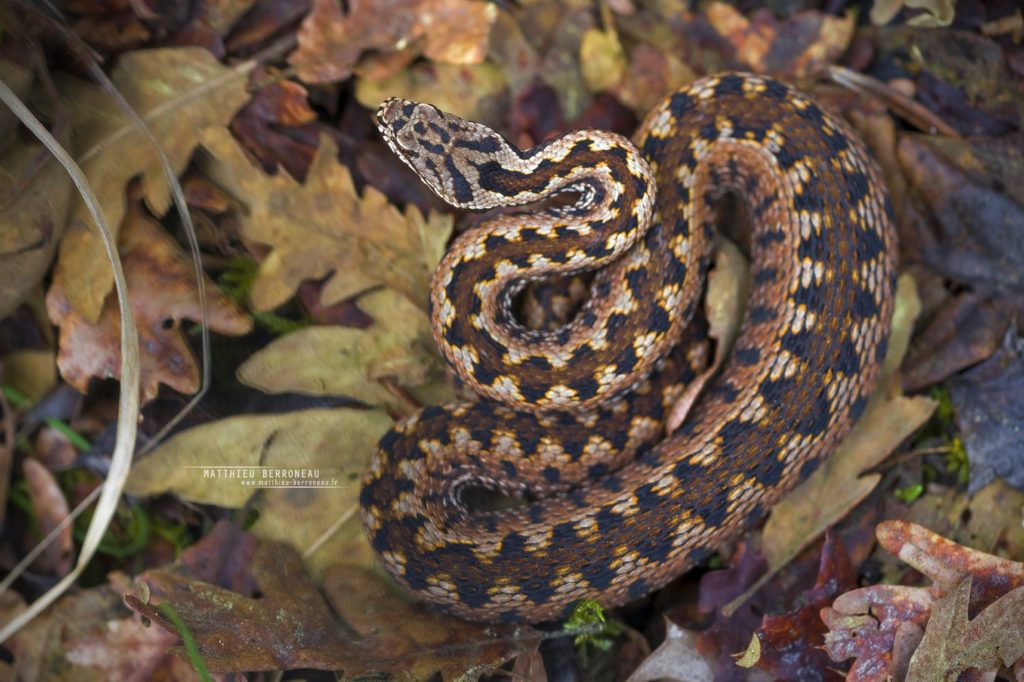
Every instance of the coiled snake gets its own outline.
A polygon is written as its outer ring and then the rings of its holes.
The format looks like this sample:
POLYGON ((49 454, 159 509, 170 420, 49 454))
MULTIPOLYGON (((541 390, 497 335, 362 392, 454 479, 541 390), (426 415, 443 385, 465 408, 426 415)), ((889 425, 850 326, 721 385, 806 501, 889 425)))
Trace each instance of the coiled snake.
POLYGON ((495 218, 457 237, 434 276, 430 299, 437 345, 462 379, 489 400, 426 409, 399 423, 382 438, 365 477, 361 498, 363 521, 375 551, 395 578, 418 596, 462 617, 478 620, 538 621, 558 617, 583 597, 616 606, 664 585, 759 517, 833 448, 865 406, 884 354, 892 310, 896 248, 889 203, 875 166, 847 127, 799 92, 768 78, 738 73, 700 80, 655 105, 631 142, 611 133, 582 130, 522 152, 488 128, 413 102, 390 99, 378 111, 379 128, 388 144, 444 201, 472 210, 532 203, 567 192, 574 202, 495 218), (673 352, 696 309, 713 231, 713 202, 727 189, 742 196, 751 218, 751 289, 742 328, 729 360, 676 433, 662 434, 664 415, 692 375, 685 344, 673 352), (528 279, 598 269, 589 300, 569 324, 553 332, 527 330, 514 318, 512 300, 528 279), (462 497, 467 488, 493 489, 523 498, 521 506, 501 511, 470 511, 462 497))

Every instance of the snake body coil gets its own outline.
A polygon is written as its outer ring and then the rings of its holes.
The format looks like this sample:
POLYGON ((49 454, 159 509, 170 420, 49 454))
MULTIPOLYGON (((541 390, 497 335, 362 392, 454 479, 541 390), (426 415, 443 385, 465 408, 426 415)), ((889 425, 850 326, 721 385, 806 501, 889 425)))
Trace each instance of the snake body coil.
POLYGON ((440 197, 459 207, 485 208, 533 203, 563 192, 575 193, 575 203, 495 218, 457 238, 434 277, 430 299, 435 336, 444 355, 467 384, 492 401, 428 408, 396 425, 380 442, 365 479, 361 499, 363 520, 375 551, 397 580, 421 597, 467 619, 536 621, 558 617, 583 597, 614 606, 663 586, 753 521, 816 466, 862 412, 883 358, 892 310, 896 242, 887 198, 875 166, 846 126, 799 93, 776 81, 740 73, 704 79, 666 98, 649 113, 632 144, 615 134, 579 131, 527 151, 519 151, 490 129, 441 112, 429 105, 389 99, 378 112, 379 127, 390 146, 440 197), (729 361, 676 432, 664 437, 662 419, 693 375, 694 331, 686 326, 697 305, 713 229, 713 202, 727 189, 742 196, 751 218, 751 289, 743 325, 729 361), (552 332, 527 331, 513 317, 511 299, 527 280, 598 268, 589 300, 569 325, 552 332), (521 507, 503 511, 469 511, 462 496, 472 486, 524 497, 521 507))

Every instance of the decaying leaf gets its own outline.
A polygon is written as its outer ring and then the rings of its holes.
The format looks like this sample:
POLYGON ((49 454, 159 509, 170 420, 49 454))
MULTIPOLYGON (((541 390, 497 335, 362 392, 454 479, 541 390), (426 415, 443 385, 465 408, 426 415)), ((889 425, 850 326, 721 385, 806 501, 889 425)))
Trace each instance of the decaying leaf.
MULTIPOLYGON (((182 319, 202 320, 192 265, 178 244, 135 203, 125 216, 119 237, 119 244, 128 290, 129 301, 136 319, 140 336, 142 384, 142 402, 156 397, 160 382, 188 395, 199 389, 199 370, 179 323, 182 319)), ((60 347, 58 365, 65 380, 84 394, 91 378, 121 377, 120 338, 120 317, 114 296, 109 297, 97 322, 91 325, 70 303, 77 276, 69 282, 58 268, 47 296, 47 310, 52 322, 60 326, 60 347)), ((252 327, 252 320, 207 279, 210 328, 214 331, 230 335, 246 334, 252 327)))
MULTIPOLYGON (((1024 241, 1018 237, 1024 230, 1024 208, 995 185, 1001 184, 999 178, 985 175, 986 182, 979 182, 976 178, 949 162, 945 156, 949 149, 935 148, 925 137, 903 136, 898 147, 899 157, 911 185, 927 203, 935 219, 936 234, 918 234, 921 254, 929 264, 956 281, 999 291, 1024 292, 1024 241)), ((960 157, 964 158, 968 152, 962 151, 960 157)))
POLYGON ((268 393, 297 392, 308 394, 346 396, 369 404, 409 409, 408 401, 402 398, 402 392, 409 392, 425 405, 453 400, 453 395, 446 385, 441 361, 435 353, 428 315, 392 290, 380 290, 360 298, 360 307, 373 315, 375 323, 366 330, 333 326, 309 327, 280 338, 248 358, 238 369, 238 377, 243 383, 268 393))
POLYGON ((831 679, 827 672, 829 659, 821 649, 826 628, 819 616, 819 610, 831 603, 836 596, 857 586, 857 577, 849 557, 841 542, 830 531, 825 534, 817 576, 813 587, 798 600, 799 606, 782 615, 764 615, 761 626, 755 634, 761 645, 761 655, 757 660, 757 666, 771 674, 775 679, 807 681, 831 679))
POLYGON ((987 607, 973 619, 969 619, 968 609, 971 596, 971 576, 968 575, 950 592, 933 604, 924 637, 910 660, 906 682, 930 682, 934 680, 955 680, 959 674, 970 668, 983 672, 996 672, 1002 664, 1008 667, 1024 655, 1024 587, 1019 587, 1009 592, 987 607))
POLYGON ((998 477, 1020 490, 1024 490, 1024 432, 1021 427, 1024 422, 1024 340, 1019 336, 1015 327, 1011 327, 1005 338, 1002 349, 983 363, 956 377, 950 382, 950 394, 955 410, 955 422, 965 445, 970 466, 970 478, 969 493, 977 492, 998 477))
POLYGON ((611 88, 618 83, 626 72, 627 62, 626 54, 617 34, 611 30, 600 30, 592 27, 584 34, 580 49, 580 62, 582 74, 588 88, 593 92, 600 92, 611 88))
MULTIPOLYGON (((171 602, 189 628, 206 665, 212 671, 239 671, 305 668, 343 671, 346 679, 391 673, 413 680, 424 679, 439 671, 446 680, 491 669, 519 654, 534 649, 539 642, 538 633, 522 626, 483 626, 449 618, 407 602, 369 570, 348 566, 332 569, 325 577, 323 595, 304 571, 301 558, 287 544, 263 543, 256 549, 251 570, 260 598, 253 598, 168 571, 151 571, 146 577, 154 594, 171 602), (362 635, 359 639, 343 634, 349 631, 335 613, 362 635)), ((129 605, 172 633, 178 632, 159 611, 129 595, 129 605)))
MULTIPOLYGON (((231 69, 222 65, 208 51, 197 48, 149 49, 121 55, 111 75, 113 83, 161 143, 175 173, 181 173, 198 143, 196 132, 204 126, 225 124, 248 98, 245 90, 247 67, 231 69)), ((148 208, 159 217, 169 208, 169 189, 156 151, 145 136, 109 96, 93 85, 68 79, 60 84, 61 96, 73 112, 77 160, 97 197, 110 229, 116 231, 126 211, 125 187, 134 176, 142 175, 142 188, 148 208)), ((91 323, 97 322, 113 280, 102 242, 84 204, 78 197, 73 201, 65 237, 61 242, 56 274, 67 284, 66 295, 72 308, 91 323)))
POLYGON ((356 191, 349 170, 337 161, 335 145, 325 137, 303 184, 282 172, 270 177, 251 162, 225 128, 210 128, 199 133, 202 144, 212 157, 203 163, 206 173, 248 207, 240 217, 242 236, 271 246, 273 250, 262 263, 251 293, 252 306, 261 311, 272 309, 290 298, 303 281, 327 277, 320 300, 326 306, 355 296, 380 285, 391 287, 425 309, 430 275, 443 254, 452 229, 451 216, 431 213, 426 219, 415 206, 408 206, 403 214, 378 191, 369 185, 361 195, 356 191))
POLYGON ((246 415, 208 423, 178 434, 134 465, 125 489, 133 495, 157 495, 170 491, 188 500, 230 508, 242 507, 258 492, 254 505, 261 515, 250 530, 259 538, 285 541, 303 552, 318 546, 319 550, 308 559, 313 568, 335 563, 340 555, 352 564, 372 564, 372 558, 357 516, 359 481, 368 456, 392 421, 379 410, 316 409, 273 415, 246 415), (287 487, 269 487, 277 479, 287 487))
POLYGON ((734 45, 739 62, 756 71, 801 78, 813 75, 842 56, 852 40, 856 17, 852 14, 840 18, 814 11, 801 12, 784 21, 776 20, 770 10, 764 9, 755 12, 750 20, 733 6, 723 2, 714 2, 708 8, 706 14, 708 20, 717 32, 728 39, 734 45))
POLYGON ((924 10, 925 11, 910 17, 907 21, 907 25, 929 28, 948 26, 952 23, 955 13, 954 0, 874 0, 870 13, 870 21, 877 26, 888 24, 903 8, 924 10))
POLYGON ((338 0, 314 0, 312 10, 303 23, 298 36, 298 48, 289 58, 302 80, 308 83, 322 83, 342 80, 350 75, 361 55, 370 50, 376 51, 374 67, 369 67, 376 79, 392 75, 421 54, 436 62, 455 64, 475 64, 481 62, 486 54, 491 26, 498 14, 494 4, 464 0, 349 0, 347 13, 343 13, 338 0))
MULTIPOLYGON (((876 533, 880 544, 885 550, 909 564, 933 581, 929 587, 911 587, 899 585, 875 585, 850 591, 838 597, 830 608, 821 609, 821 617, 830 630, 825 639, 825 648, 833 662, 856 658, 847 678, 849 682, 882 682, 908 666, 937 601, 954 592, 966 576, 971 576, 970 605, 972 609, 984 608, 1009 593, 1019 593, 1024 581, 1024 565, 961 546, 920 526, 902 521, 887 521, 878 525, 876 533)), ((1017 609, 1018 628, 1024 627, 1019 619, 1024 611, 1017 609)), ((998 610, 992 616, 1002 618, 998 610)))
MULTIPOLYGON (((4 643, 14 656, 13 666, 18 676, 8 679, 89 682, 104 682, 110 680, 122 680, 126 682, 149 682, 159 673, 166 680, 194 679, 190 664, 168 653, 176 638, 159 628, 145 627, 139 617, 127 611, 123 606, 122 595, 127 586, 122 576, 111 575, 111 583, 77 591, 66 596, 4 643)), ((0 621, 7 622, 24 606, 5 603, 0 606, 0 621)), ((3 597, 15 597, 14 593, 7 591, 3 597)))
POLYGON ((681 682, 710 682, 715 679, 714 672, 706 659, 697 649, 697 633, 685 629, 665 619, 666 634, 663 643, 645 659, 629 677, 627 682, 651 682, 655 680, 677 680, 681 682))
MULTIPOLYGON (((36 459, 26 458, 22 464, 28 494, 33 506, 34 514, 40 526, 40 539, 59 527, 69 514, 68 502, 52 473, 36 459)), ((72 564, 73 552, 72 530, 70 525, 61 530, 53 542, 36 561, 37 568, 49 575, 61 577, 69 572, 72 564)))

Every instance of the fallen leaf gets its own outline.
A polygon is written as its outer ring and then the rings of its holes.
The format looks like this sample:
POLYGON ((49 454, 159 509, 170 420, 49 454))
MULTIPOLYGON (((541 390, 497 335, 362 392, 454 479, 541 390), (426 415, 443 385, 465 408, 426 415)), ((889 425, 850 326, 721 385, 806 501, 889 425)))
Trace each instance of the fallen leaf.
POLYGON ((627 64, 626 54, 617 34, 612 30, 602 30, 593 27, 584 33, 580 48, 580 65, 584 81, 591 92, 600 92, 610 89, 620 81, 626 72, 627 64))
MULTIPOLYGON (((317 138, 311 140, 295 135, 295 129, 300 126, 311 124, 317 121, 317 115, 308 102, 308 91, 299 84, 286 80, 275 81, 257 90, 248 104, 241 109, 231 122, 230 131, 260 163, 266 172, 270 173, 282 166, 293 178, 302 179, 315 155, 317 138)), ((261 66, 253 74, 253 79, 260 80, 273 78, 273 73, 261 66)))
POLYGON ((796 79, 811 77, 821 71, 826 65, 834 63, 845 53, 852 39, 856 21, 853 12, 841 18, 815 11, 800 12, 783 21, 776 20, 769 9, 755 10, 750 20, 731 5, 721 2, 713 2, 705 12, 707 19, 715 30, 733 44, 738 61, 753 70, 796 79))
POLYGON ((674 404, 666 422, 666 432, 672 433, 682 424, 707 382, 717 375, 724 360, 728 358, 739 331, 743 319, 749 284, 749 264, 740 249, 731 241, 720 236, 716 241, 716 252, 714 258, 714 267, 708 275, 704 307, 708 322, 708 338, 715 340, 715 355, 712 364, 693 381, 688 384, 683 394, 674 404))
POLYGON ((920 391, 988 358, 999 349, 1021 303, 1013 297, 985 292, 965 291, 952 298, 933 314, 926 327, 915 336, 913 346, 903 366, 903 387, 906 392, 920 391))
POLYGON ((802 682, 835 679, 838 675, 830 674, 828 657, 821 649, 827 628, 819 616, 820 609, 830 604, 836 596, 855 587, 857 583, 857 575, 842 543, 838 542, 831 531, 826 531, 818 572, 813 588, 804 593, 797 601, 801 605, 782 615, 765 615, 755 635, 761 646, 761 653, 756 665, 777 680, 798 680, 802 682))
POLYGON ((304 184, 281 172, 270 177, 251 163, 225 128, 210 128, 199 133, 203 145, 212 157, 203 162, 204 172, 248 207, 240 216, 242 236, 272 246, 272 251, 262 263, 250 297, 255 310, 268 311, 290 298, 303 281, 327 277, 321 296, 321 304, 331 305, 382 285, 396 289, 425 310, 430 275, 444 252, 453 224, 450 215, 431 213, 425 218, 415 206, 407 206, 403 215, 385 196, 369 185, 360 196, 347 169, 336 160, 336 147, 324 136, 304 184))
POLYGON ((711 682, 716 679, 712 668, 708 661, 697 649, 697 633, 680 627, 666 618, 665 623, 666 632, 665 639, 659 647, 649 655, 629 677, 626 682, 651 682, 655 680, 669 679, 684 682, 711 682))
MULTIPOLYGON (((67 520, 69 512, 68 502, 52 473, 38 461, 32 458, 26 458, 22 464, 22 468, 29 498, 31 502, 35 520, 39 523, 40 536, 36 540, 41 540, 67 520)), ((72 562, 74 545, 72 538, 72 526, 68 525, 58 532, 52 544, 47 547, 34 564, 37 570, 54 577, 62 577, 70 571, 72 562)))
MULTIPOLYGON (((1001 136, 1021 129, 1024 124, 1024 91, 1020 86, 1020 77, 1008 62, 1007 54, 999 42, 981 35, 977 31, 948 28, 940 31, 920 27, 898 26, 875 32, 871 36, 878 52, 875 59, 891 60, 911 73, 919 73, 916 82, 918 99, 963 135, 1001 136), (913 45, 915 49, 908 52, 907 45, 913 45)), ((1004 149, 1007 140, 1001 140, 1004 149)))
POLYGON ((917 230, 919 255, 930 265, 954 280, 980 288, 1019 292, 1024 291, 1024 241, 1018 238, 1024 229, 1024 209, 997 187, 977 182, 950 162, 925 139, 908 134, 902 138, 898 147, 899 157, 911 185, 927 204, 933 216, 936 229, 934 235, 917 230))
POLYGON ((984 608, 1011 591, 1024 586, 1024 565, 959 545, 920 526, 902 521, 887 521, 878 524, 876 532, 880 545, 889 553, 898 557, 932 580, 929 587, 911 587, 900 585, 877 585, 856 589, 839 596, 830 608, 823 608, 820 615, 831 631, 825 637, 825 648, 831 659, 838 662, 851 658, 856 658, 847 678, 848 682, 882 682, 907 665, 936 601, 955 590, 966 575, 973 576, 970 603, 972 609, 984 608))
MULTIPOLYGON (((195 679, 190 665, 167 653, 175 638, 159 628, 144 627, 139 617, 125 611, 120 589, 109 583, 95 587, 76 591, 65 596, 3 644, 13 655, 13 664, 19 680, 52 680, 56 682, 103 682, 109 680, 122 680, 126 682, 147 682, 159 674, 164 680, 184 680, 195 679)), ((12 607, 6 604, 0 610, 0 620, 8 622, 24 606, 12 607)), ((13 592, 7 591, 5 597, 16 596, 13 592)))
POLYGON ((773 507, 763 532, 763 551, 772 570, 777 570, 822 533, 824 529, 841 519, 873 490, 881 478, 880 474, 860 475, 879 463, 930 417, 937 403, 928 397, 907 397, 900 394, 898 377, 892 374, 905 352, 919 306, 911 277, 901 276, 898 284, 892 332, 880 382, 864 413, 836 450, 809 478, 773 507))
POLYGON ((423 63, 416 64, 385 79, 377 80, 358 78, 355 83, 355 97, 360 104, 370 110, 375 110, 383 100, 389 97, 400 97, 411 101, 428 102, 449 113, 494 127, 501 127, 506 108, 500 96, 504 92, 506 85, 502 72, 495 66, 487 62, 477 65, 454 65, 423 63))
POLYGON ((869 16, 872 23, 877 26, 883 26, 889 23, 904 7, 910 9, 921 9, 925 11, 911 16, 907 21, 907 25, 929 28, 943 27, 951 25, 955 15, 954 0, 874 0, 869 16))
POLYGON ((294 392, 316 395, 333 395, 346 396, 371 405, 399 407, 404 403, 393 388, 409 391, 421 404, 435 404, 452 400, 453 396, 444 379, 443 363, 436 354, 429 319, 424 312, 393 291, 381 290, 362 297, 359 306, 373 315, 375 323, 365 330, 332 326, 308 327, 279 338, 247 359, 237 370, 239 380, 252 387, 271 393, 294 392))
MULTIPOLYGON (((0 162, 0 320, 13 312, 40 283, 48 270, 58 247, 72 200, 72 187, 69 175, 41 144, 25 144, 17 140, 3 152, 0 162)), ((66 143, 70 137, 67 127, 62 131, 54 131, 66 143)))
MULTIPOLYGON (((164 595, 187 625, 209 670, 231 672, 305 668, 344 671, 346 680, 391 672, 408 676, 404 679, 425 679, 439 671, 445 680, 494 668, 517 655, 537 647, 539 635, 521 626, 483 626, 445 617, 423 607, 406 602, 369 570, 347 566, 333 569, 325 576, 324 589, 330 605, 303 569, 301 558, 287 545, 263 542, 256 550, 252 564, 253 581, 261 596, 256 599, 168 571, 151 571, 146 576, 155 594, 164 595), (348 631, 335 612, 362 635, 358 640, 341 634, 348 631)), ((159 611, 128 594, 127 604, 172 634, 178 632, 159 611)))
POLYGON ((987 607, 973 619, 969 620, 968 609, 971 597, 971 576, 967 575, 950 593, 933 603, 924 637, 911 658, 906 682, 930 682, 934 680, 951 680, 970 668, 983 672, 994 673, 1003 665, 1008 667, 1024 655, 1024 587, 1019 587, 1009 592, 987 607))
POLYGON ((378 410, 315 409, 272 415, 247 415, 210 422, 176 435, 134 465, 125 487, 128 494, 150 496, 171 492, 187 500, 234 509, 250 503, 261 513, 251 530, 259 538, 285 541, 303 552, 318 548, 308 559, 312 568, 318 570, 344 556, 351 563, 373 564, 373 557, 357 516, 359 483, 367 458, 393 421, 378 410), (288 476, 279 473, 288 470, 313 473, 288 476), (278 477, 286 481, 285 487, 270 487, 278 477))
POLYGON ((399 55, 398 59, 387 59, 387 68, 374 74, 376 80, 392 75, 421 54, 436 62, 455 64, 478 64, 486 57, 491 26, 498 14, 494 4, 467 0, 348 0, 347 13, 343 13, 338 0, 314 0, 312 9, 298 32, 298 47, 289 60, 302 80, 311 84, 341 81, 350 76, 361 55, 370 50, 385 56, 399 55))
MULTIPOLYGON (((30 95, 34 80, 33 70, 9 58, 0 58, 0 78, 11 90, 17 97, 23 101, 30 95)), ((0 112, 0 140, 6 141, 11 139, 19 124, 19 120, 12 110, 5 106, 0 112)))
MULTIPOLYGON (((110 79, 161 144, 174 172, 180 175, 198 142, 197 131, 206 125, 225 124, 246 101, 246 65, 231 69, 220 64, 209 52, 198 48, 148 49, 121 55, 110 79)), ((62 98, 72 110, 76 144, 75 156, 98 199, 109 228, 116 233, 126 212, 125 187, 134 176, 142 175, 142 186, 147 206, 156 216, 162 216, 170 205, 170 191, 156 151, 147 138, 108 95, 93 85, 67 78, 58 83, 62 98)), ((80 198, 74 198, 55 273, 68 286, 66 294, 73 309, 91 323, 96 323, 114 280, 99 233, 80 198)))
POLYGON ((28 398, 30 402, 35 403, 39 401, 57 385, 57 370, 54 350, 18 350, 1 356, 2 368, 0 379, 4 384, 13 388, 28 398))
MULTIPOLYGON (((189 343, 180 327, 181 319, 202 320, 192 264, 175 241, 137 205, 133 204, 123 221, 119 242, 130 304, 136 319, 140 341, 142 402, 147 402, 156 397, 161 382, 186 395, 199 389, 199 371, 189 343)), ((96 324, 91 324, 69 303, 78 277, 69 282, 58 268, 47 296, 47 309, 51 322, 60 326, 58 365, 64 379, 84 394, 92 378, 121 377, 120 336, 120 317, 114 296, 109 297, 96 324)), ((207 279, 208 310, 210 330, 229 335, 242 335, 251 330, 253 321, 207 279)))
POLYGON ((1002 349, 983 363, 952 379, 949 384, 951 397, 955 410, 955 423, 965 445, 970 466, 970 481, 968 493, 973 494, 993 481, 997 476, 1019 490, 1024 490, 1024 431, 1020 428, 1024 421, 1024 341, 1012 326, 1005 339, 1002 349))

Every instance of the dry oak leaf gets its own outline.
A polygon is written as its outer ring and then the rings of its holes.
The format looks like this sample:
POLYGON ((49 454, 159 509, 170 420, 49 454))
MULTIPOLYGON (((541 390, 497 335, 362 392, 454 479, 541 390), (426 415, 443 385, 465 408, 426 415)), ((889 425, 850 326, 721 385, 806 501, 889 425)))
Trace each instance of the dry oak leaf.
MULTIPOLYGON (((879 543, 885 550, 913 567, 933 581, 930 586, 875 585, 854 590, 839 596, 830 608, 822 609, 820 616, 830 630, 825 637, 825 650, 835 662, 856 658, 847 678, 848 682, 883 682, 890 679, 902 679, 938 601, 962 588, 962 581, 967 576, 971 576, 970 605, 974 610, 995 604, 1008 593, 1019 594, 1024 582, 1024 564, 988 554, 959 545, 918 525, 902 521, 886 521, 877 525, 876 532, 879 543)), ((1018 620, 1024 610, 1017 609, 1018 620)))
POLYGON ((256 310, 267 311, 288 300, 303 281, 327 278, 321 296, 322 305, 332 305, 382 285, 397 290, 425 310, 431 274, 444 252, 454 224, 450 215, 431 212, 427 218, 411 204, 402 214, 381 192, 368 185, 361 196, 356 190, 349 170, 337 161, 335 144, 324 136, 303 184, 283 172, 268 176, 247 158, 244 151, 225 128, 208 128, 199 134, 203 146, 210 154, 203 162, 203 172, 245 204, 248 210, 239 216, 242 236, 272 246, 272 251, 262 263, 251 293, 251 303, 256 310))
POLYGON ((494 3, 472 0, 348 0, 348 14, 343 13, 338 0, 314 0, 312 9, 298 32, 298 48, 288 59, 304 82, 313 84, 339 81, 349 77, 361 55, 370 49, 377 53, 377 68, 372 69, 375 79, 392 75, 421 54, 436 62, 454 64, 476 64, 482 62, 487 53, 490 31, 498 13, 494 3))
POLYGON ((242 383, 268 393, 296 392, 305 394, 346 396, 371 405, 402 409, 402 402, 394 388, 409 392, 420 404, 436 404, 453 400, 454 396, 444 380, 443 364, 435 352, 428 315, 392 290, 382 289, 360 298, 359 306, 374 317, 375 323, 365 330, 336 326, 308 327, 279 338, 251 356, 238 368, 237 375, 242 383))
POLYGON ((348 563, 372 565, 374 560, 357 514, 360 477, 378 440, 394 422, 380 410, 314 409, 276 414, 258 414, 233 417, 207 423, 175 435, 133 466, 125 488, 129 494, 150 496, 171 492, 190 501, 236 509, 250 503, 260 514, 250 531, 260 539, 279 540, 305 551, 317 544, 318 550, 307 557, 307 567, 317 571, 343 557, 348 563), (286 470, 302 470, 311 487, 264 488, 276 479, 291 480, 286 470))
POLYGON ((856 18, 853 12, 842 18, 815 11, 802 11, 783 21, 776 20, 769 10, 758 10, 749 19, 731 5, 723 2, 714 2, 707 8, 706 17, 714 29, 734 46, 737 60, 752 70, 797 79, 811 77, 825 66, 833 63, 845 53, 852 39, 856 24, 856 18))
MULTIPOLYGON (((49 269, 64 227, 72 197, 71 177, 41 144, 27 144, 13 135, 13 143, 0 155, 0 319, 5 318, 19 306, 39 284, 49 269)), ((54 131, 59 137, 70 138, 67 126, 61 131, 54 131)))
MULTIPOLYGON (((175 241, 158 224, 148 217, 141 205, 135 204, 124 218, 118 243, 126 279, 129 301, 137 322, 140 344, 142 402, 147 402, 156 396, 161 382, 186 395, 199 389, 199 371, 189 345, 180 328, 180 320, 187 319, 199 322, 202 318, 192 264, 175 241)), ((113 293, 108 297, 96 324, 91 324, 70 305, 71 292, 75 287, 66 280, 66 275, 58 270, 46 298, 47 311, 52 323, 60 326, 58 366, 65 380, 84 394, 91 378, 119 378, 121 374, 120 335, 120 317, 113 293)), ((207 279, 209 322, 211 330, 228 335, 243 335, 251 330, 253 321, 207 279)))
POLYGON ((968 574, 952 592, 935 602, 922 640, 910 660, 906 682, 930 682, 934 680, 956 680, 959 674, 970 669, 994 674, 1002 666, 1009 667, 1024 656, 1024 587, 1019 587, 1009 592, 987 607, 973 619, 968 619, 972 577, 968 574))
MULTIPOLYGON (((247 100, 246 76, 251 67, 243 64, 233 69, 223 66, 206 50, 199 48, 148 49, 121 55, 110 79, 163 147, 174 173, 181 174, 198 142, 197 131, 202 127, 227 123, 247 100)), ((126 211, 125 190, 129 180, 140 174, 147 207, 156 215, 163 216, 170 204, 169 188, 156 150, 135 124, 106 93, 92 85, 66 77, 58 83, 61 96, 72 111, 76 143, 75 156, 97 197, 109 228, 116 233, 126 211)), ((93 324, 97 321, 114 280, 99 233, 81 199, 75 198, 60 249, 56 272, 67 285, 66 295, 73 309, 93 324)))
MULTIPOLYGON (((256 549, 251 570, 262 596, 255 599, 168 571, 150 571, 146 577, 155 583, 154 592, 165 593, 190 630, 203 659, 211 671, 240 671, 303 668, 344 671, 344 680, 392 675, 401 680, 425 680, 438 671, 444 680, 473 679, 521 653, 535 649, 540 639, 537 632, 524 626, 475 624, 448 617, 406 601, 369 569, 339 565, 326 574, 322 593, 303 569, 301 557, 287 545, 263 543, 256 549), (343 635, 348 630, 338 616, 363 636, 357 639, 343 635)), ((178 633, 159 611, 127 594, 127 604, 170 632, 178 633)))

